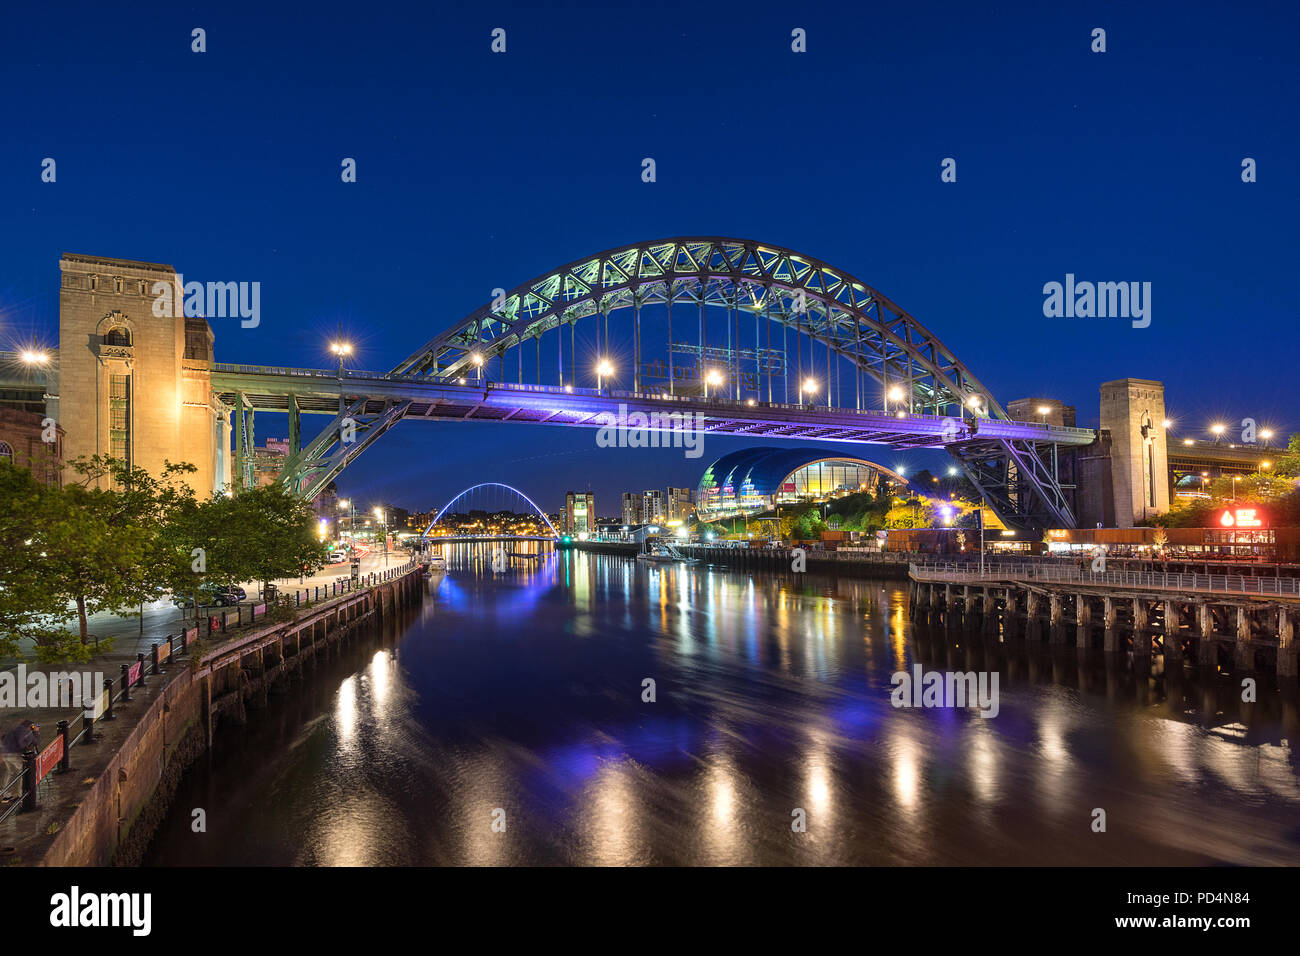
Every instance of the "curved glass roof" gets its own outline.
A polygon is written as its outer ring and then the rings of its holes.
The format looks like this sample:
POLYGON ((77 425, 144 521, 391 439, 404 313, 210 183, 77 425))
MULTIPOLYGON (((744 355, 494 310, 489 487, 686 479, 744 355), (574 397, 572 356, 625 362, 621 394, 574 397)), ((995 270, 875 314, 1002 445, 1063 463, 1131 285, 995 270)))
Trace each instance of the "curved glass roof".
POLYGON ((777 495, 783 481, 798 469, 818 461, 832 460, 850 462, 870 467, 881 472, 893 481, 906 485, 906 479, 892 470, 876 463, 829 448, 787 448, 759 447, 736 451, 717 459, 703 473, 699 485, 702 500, 706 489, 716 487, 720 489, 731 488, 734 495, 777 495))

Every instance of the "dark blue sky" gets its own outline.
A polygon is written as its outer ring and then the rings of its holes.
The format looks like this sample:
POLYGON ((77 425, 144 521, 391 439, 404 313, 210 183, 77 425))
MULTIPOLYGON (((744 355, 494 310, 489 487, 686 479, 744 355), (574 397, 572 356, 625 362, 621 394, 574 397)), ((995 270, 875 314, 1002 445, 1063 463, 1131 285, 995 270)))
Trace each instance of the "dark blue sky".
MULTIPOLYGON (((1295 431, 1297 225, 1297 13, 1294 3, 865 4, 506 4, 312 5, 311 12, 275 13, 258 4, 9 7, 0 30, 3 116, 0 343, 57 336, 57 257, 68 251, 173 263, 187 278, 262 282, 262 324, 255 330, 214 319, 219 361, 329 367, 326 340, 339 323, 358 344, 357 366, 384 370, 504 288, 601 249, 674 234, 756 237, 824 259, 876 287, 937 333, 1004 402, 1026 395, 1059 396, 1095 425, 1100 382, 1126 376, 1162 379, 1182 435, 1247 416, 1295 431), (1042 286, 1070 272, 1082 279, 1152 282, 1152 325, 1138 330, 1122 319, 1044 319, 1042 286), (508 53, 489 53, 491 28, 507 29, 508 53), (358 159, 358 183, 340 183, 341 158, 358 159), (207 29, 208 53, 190 53, 190 29, 207 29), (41 159, 57 159, 58 183, 41 183, 41 159), (958 182, 940 183, 942 158, 957 159, 958 182), (1259 182, 1241 183, 1242 157, 1257 160, 1259 182), (1107 30, 1107 53, 1089 52, 1092 28, 1107 30), (792 28, 807 30, 808 53, 790 52, 792 28), (645 156, 657 160, 658 182, 640 181, 645 156)), ((553 510, 567 487, 594 489, 601 513, 615 514, 621 490, 696 482, 707 461, 737 447, 730 439, 708 442, 703 461, 660 452, 598 450, 591 431, 509 426, 402 423, 339 480, 346 494, 432 508, 475 480, 511 481, 553 510)), ((919 466, 941 460, 867 447, 886 464, 919 466)), ((258 438, 284 433, 283 419, 262 418, 258 438)))

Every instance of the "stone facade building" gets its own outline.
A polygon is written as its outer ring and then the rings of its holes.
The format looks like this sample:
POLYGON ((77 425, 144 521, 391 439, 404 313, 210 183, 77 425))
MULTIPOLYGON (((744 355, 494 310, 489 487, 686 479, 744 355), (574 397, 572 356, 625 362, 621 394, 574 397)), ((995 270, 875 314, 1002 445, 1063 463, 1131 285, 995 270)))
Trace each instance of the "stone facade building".
POLYGON ((194 464, 199 470, 187 479, 200 497, 224 490, 230 483, 228 410, 211 394, 210 365, 213 355, 213 334, 206 320, 183 316, 180 278, 171 266, 130 260, 66 254, 61 259, 60 317, 57 379, 48 390, 47 413, 66 427, 65 460, 95 454, 112 455, 159 476, 166 462, 194 464), (156 309, 158 283, 171 285, 173 308, 156 309), (62 423, 59 409, 65 409, 72 420, 62 423))
POLYGON ((63 445, 65 437, 64 430, 43 413, 0 407, 0 460, 19 467, 27 468, 41 481, 54 486, 62 484, 63 445))

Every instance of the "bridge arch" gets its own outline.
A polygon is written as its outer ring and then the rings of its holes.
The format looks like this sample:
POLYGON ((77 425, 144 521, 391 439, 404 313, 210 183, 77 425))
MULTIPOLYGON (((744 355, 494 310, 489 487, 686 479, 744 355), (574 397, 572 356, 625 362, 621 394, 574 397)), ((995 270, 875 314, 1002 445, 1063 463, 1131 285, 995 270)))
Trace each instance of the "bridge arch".
POLYGON ((510 492, 524 500, 543 521, 557 539, 559 534, 544 511, 524 493, 518 489, 506 484, 498 482, 481 482, 461 491, 444 505, 421 535, 422 538, 428 538, 429 533, 457 502, 474 492, 484 488, 491 487, 500 488, 510 492))
POLYGON ((1073 460, 1058 457, 1058 446, 1084 446, 1096 438, 1090 430, 1014 420, 966 366, 933 333, 872 287, 820 260, 770 243, 722 237, 678 237, 619 247, 570 263, 501 294, 428 341, 389 372, 212 366, 214 389, 234 410, 236 472, 243 487, 252 485, 252 412, 261 409, 288 412, 291 453, 280 478, 299 494, 312 497, 400 420, 437 418, 596 427, 602 412, 689 412, 703 433, 805 441, 889 444, 897 448, 946 448, 989 504, 1009 524, 1028 528, 1073 527, 1073 460), (305 445, 298 440, 301 413, 333 415, 332 423, 305 445), (660 364, 646 363, 643 342, 666 350, 668 385, 645 385, 662 379, 660 364), (580 375, 576 331, 580 324, 586 349, 580 375), (725 329, 705 321, 720 309, 726 312, 725 329), (695 381, 676 384, 680 368, 694 369, 695 381), (516 382, 506 372, 506 355, 517 358, 516 382), (631 321, 610 323, 611 314, 631 312, 631 321), (666 315, 666 336, 657 335, 661 308, 666 315), (681 341, 682 325, 688 326, 696 341, 681 341), (525 353, 537 363, 525 379, 525 353), (792 359, 786 338, 793 330, 792 359))
MULTIPOLYGON (((441 382, 476 375, 509 352, 535 340, 539 376, 543 335, 554 330, 559 384, 575 385, 573 328, 581 321, 595 319, 600 354, 609 353, 608 315, 631 308, 635 330, 634 391, 641 391, 640 308, 649 305, 667 306, 671 341, 673 304, 696 305, 700 311, 698 356, 704 364, 728 362, 738 393, 742 359, 760 379, 766 373, 770 401, 774 350, 758 341, 760 317, 810 340, 809 353, 818 344, 825 349, 829 380, 831 356, 854 370, 858 408, 881 405, 920 414, 1010 419, 1005 410, 957 356, 912 316, 866 283, 814 257, 754 240, 719 237, 679 237, 626 245, 577 260, 511 289, 432 338, 390 372, 394 375, 422 375, 441 382), (729 333, 726 353, 711 360, 705 334, 704 308, 719 307, 731 312, 736 344, 729 333), (742 312, 755 317, 753 348, 743 348, 738 318, 742 312), (563 329, 570 326, 570 361, 573 365, 566 382, 563 329), (865 395, 868 380, 880 385, 879 395, 865 395)), ((795 370, 783 366, 786 379, 795 370)))

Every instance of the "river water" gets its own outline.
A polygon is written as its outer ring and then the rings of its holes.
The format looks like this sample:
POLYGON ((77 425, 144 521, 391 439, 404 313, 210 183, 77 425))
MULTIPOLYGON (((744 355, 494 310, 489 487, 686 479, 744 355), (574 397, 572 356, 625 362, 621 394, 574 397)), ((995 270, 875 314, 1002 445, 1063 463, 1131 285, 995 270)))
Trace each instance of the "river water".
POLYGON ((222 729, 213 752, 188 773, 146 861, 155 865, 722 864, 1300 864, 1300 775, 1294 743, 1300 728, 1295 698, 1261 690, 1259 703, 1241 704, 1238 681, 1218 676, 1142 675, 1093 653, 927 629, 910 621, 906 582, 750 573, 708 566, 648 568, 626 558, 548 551, 493 574, 488 546, 451 548, 448 573, 434 577, 423 605, 403 620, 336 653, 241 727, 222 729), (973 707, 894 707, 892 676, 918 664, 923 670, 997 673, 998 714, 986 719, 973 707), (205 829, 196 833, 195 809, 204 810, 205 829))

